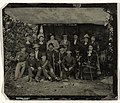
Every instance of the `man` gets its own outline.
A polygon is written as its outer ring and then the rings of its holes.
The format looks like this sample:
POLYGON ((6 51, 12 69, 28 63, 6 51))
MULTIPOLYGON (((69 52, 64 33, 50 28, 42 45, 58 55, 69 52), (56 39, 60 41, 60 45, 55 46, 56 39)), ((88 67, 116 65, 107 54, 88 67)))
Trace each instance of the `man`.
POLYGON ((38 62, 36 58, 35 59, 35 55, 33 51, 32 53, 31 51, 29 59, 27 61, 28 72, 29 78, 29 82, 32 82, 33 77, 35 77, 36 82, 39 82, 39 77, 41 73, 41 68, 38 64, 38 62))
POLYGON ((47 79, 51 81, 54 80, 59 81, 59 80, 55 75, 52 67, 50 63, 46 58, 46 55, 44 54, 43 53, 41 59, 39 63, 41 68, 43 72, 43 74, 45 77, 47 79))
POLYGON ((74 74, 75 77, 75 68, 74 68, 76 64, 74 57, 70 54, 73 53, 71 51, 67 51, 67 55, 63 58, 62 62, 63 70, 63 78, 65 81, 69 81, 67 80, 69 79, 71 74, 74 74))
POLYGON ((28 52, 27 54, 25 46, 22 46, 21 49, 21 51, 16 54, 16 59, 18 62, 16 66, 15 73, 15 79, 13 80, 17 80, 17 79, 22 77, 25 70, 25 67, 26 61, 28 57, 28 52))
POLYGON ((46 52, 46 44, 44 36, 39 36, 38 40, 39 39, 38 43, 39 45, 39 50, 41 54, 46 52))
POLYGON ((65 51, 65 47, 61 45, 58 53, 57 52, 56 64, 57 72, 56 70, 57 73, 55 74, 61 78, 62 78, 62 61, 63 59, 66 55, 65 51))
POLYGON ((76 64, 75 69, 76 67, 75 71, 76 69, 75 74, 75 78, 78 79, 79 79, 80 76, 80 79, 83 79, 82 64, 82 55, 80 53, 79 49, 76 49, 75 52, 75 58, 76 64))
POLYGON ((89 35, 87 34, 84 35, 84 41, 81 43, 82 45, 81 44, 82 56, 83 54, 82 59, 85 61, 84 59, 87 57, 87 53, 89 45, 89 35))
POLYGON ((35 57, 35 58, 38 62, 41 56, 41 54, 39 50, 39 45, 38 44, 34 44, 33 49, 34 47, 35 57))
POLYGON ((74 56, 75 56, 75 50, 77 50, 80 46, 80 41, 78 40, 78 36, 75 32, 72 42, 71 40, 71 49, 74 56))
POLYGON ((25 45, 27 54, 28 52, 29 54, 32 48, 32 45, 30 36, 27 35, 26 38, 26 42, 25 45))
POLYGON ((51 34, 50 37, 50 39, 47 43, 47 49, 48 51, 48 46, 51 42, 54 46, 54 50, 58 50, 59 46, 59 44, 57 40, 55 40, 55 38, 53 34, 51 34))
POLYGON ((91 40, 90 45, 92 45, 94 50, 97 51, 99 51, 99 47, 98 42, 95 41, 96 39, 94 35, 91 37, 91 40))
POLYGON ((70 50, 70 41, 68 41, 68 39, 67 34, 63 34, 63 40, 60 42, 61 43, 59 44, 64 46, 66 51, 69 50, 70 50))
POLYGON ((47 58, 51 65, 55 73, 55 67, 57 55, 57 53, 54 49, 54 46, 51 42, 48 46, 48 49, 46 53, 47 53, 47 58))

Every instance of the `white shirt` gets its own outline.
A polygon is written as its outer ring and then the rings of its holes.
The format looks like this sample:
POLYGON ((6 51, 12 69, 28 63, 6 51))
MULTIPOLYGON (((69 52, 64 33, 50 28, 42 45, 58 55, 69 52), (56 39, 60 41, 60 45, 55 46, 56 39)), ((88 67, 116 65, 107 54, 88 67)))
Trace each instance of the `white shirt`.
POLYGON ((78 40, 74 40, 74 45, 76 45, 77 41, 78 40))
POLYGON ((35 58, 38 59, 38 52, 40 51, 35 51, 35 58))

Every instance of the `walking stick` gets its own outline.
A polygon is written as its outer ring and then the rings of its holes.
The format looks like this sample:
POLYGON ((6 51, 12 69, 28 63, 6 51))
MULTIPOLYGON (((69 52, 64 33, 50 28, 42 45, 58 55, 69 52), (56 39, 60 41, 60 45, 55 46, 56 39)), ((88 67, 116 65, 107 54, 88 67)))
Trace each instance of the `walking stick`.
POLYGON ((98 67, 97 74, 101 75, 99 74, 101 74, 100 64, 98 54, 96 52, 97 58, 97 69, 98 67))
MULTIPOLYGON (((62 63, 59 63, 59 67, 60 73, 60 78, 62 78, 62 76, 61 65, 60 64, 62 63)), ((59 62, 60 60, 60 52, 59 54, 59 62)))
POLYGON ((54 54, 54 52, 52 56, 53 56, 53 70, 55 74, 55 60, 54 56, 55 58, 54 54))
MULTIPOLYGON (((90 69, 90 73, 92 81, 93 81, 92 70, 91 72, 91 67, 89 67, 90 69)), ((88 66, 90 66, 90 61, 88 56, 88 66)))

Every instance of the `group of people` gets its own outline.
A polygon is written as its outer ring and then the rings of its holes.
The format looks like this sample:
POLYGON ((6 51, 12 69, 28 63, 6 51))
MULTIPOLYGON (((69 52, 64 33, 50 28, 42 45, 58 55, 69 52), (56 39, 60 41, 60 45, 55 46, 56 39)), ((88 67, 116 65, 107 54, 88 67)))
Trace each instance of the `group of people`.
POLYGON ((55 39, 55 35, 51 34, 50 33, 50 38, 46 43, 44 35, 39 35, 31 42, 29 35, 26 35, 26 44, 21 46, 21 51, 16 54, 16 60, 18 61, 16 66, 15 73, 15 80, 16 80, 22 77, 25 71, 25 69, 27 69, 29 77, 28 81, 30 82, 33 81, 34 78, 36 82, 42 81, 40 80, 46 79, 52 81, 61 81, 59 80, 67 81, 72 77, 76 79, 88 79, 92 80, 97 79, 98 74, 100 74, 99 58, 98 57, 99 45, 96 41, 95 39, 95 35, 92 35, 91 37, 87 34, 85 34, 83 38, 84 38, 82 42, 80 42, 79 35, 75 33, 74 35, 73 33, 73 40, 69 41, 68 39, 68 35, 66 34, 61 35, 63 36, 62 40, 59 42, 55 39))

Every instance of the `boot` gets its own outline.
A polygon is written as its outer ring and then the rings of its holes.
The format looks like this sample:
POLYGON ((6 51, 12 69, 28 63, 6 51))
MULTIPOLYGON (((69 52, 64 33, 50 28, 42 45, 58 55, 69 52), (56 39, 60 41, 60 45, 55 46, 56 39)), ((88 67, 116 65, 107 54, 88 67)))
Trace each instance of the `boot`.
POLYGON ((35 81, 38 82, 39 82, 39 78, 37 77, 35 77, 35 81))

